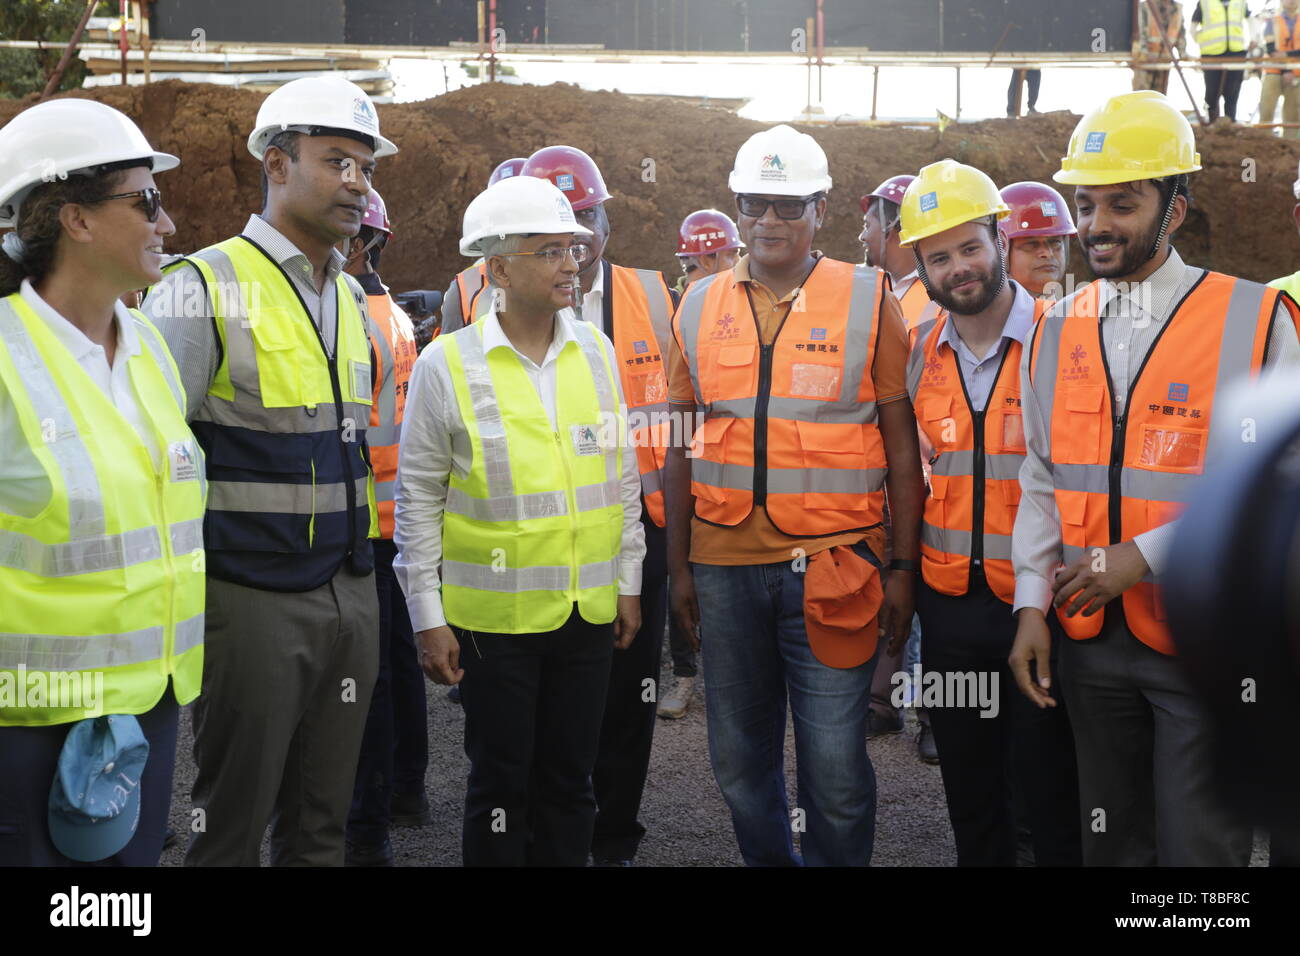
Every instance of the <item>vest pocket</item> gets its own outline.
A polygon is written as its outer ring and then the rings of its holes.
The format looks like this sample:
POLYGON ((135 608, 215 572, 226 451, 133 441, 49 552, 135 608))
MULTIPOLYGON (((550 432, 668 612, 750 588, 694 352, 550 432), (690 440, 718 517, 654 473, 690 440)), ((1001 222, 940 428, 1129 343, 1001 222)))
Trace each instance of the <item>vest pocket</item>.
MULTIPOLYGON (((838 423, 810 422, 799 420, 795 422, 802 452, 805 469, 829 469, 840 470, 865 467, 865 450, 861 426, 838 423)), ((865 481, 861 491, 866 492, 865 481)))
POLYGON ((1141 430, 1141 447, 1136 467, 1193 474, 1201 471, 1205 449, 1205 431, 1197 429, 1186 429, 1144 424, 1141 430))
POLYGON ((1066 387, 1063 396, 1066 415, 1054 417, 1052 444, 1052 459, 1062 463, 1085 464, 1095 464, 1101 461, 1100 452, 1103 421, 1104 387, 1097 385, 1066 387))
POLYGON ((303 399, 299 367, 304 358, 297 353, 298 338, 294 330, 293 322, 304 318, 292 316, 286 308, 267 306, 261 308, 246 320, 255 346, 258 375, 258 384, 263 404, 267 407, 289 407, 312 404, 303 399))
MULTIPOLYGON (((929 497, 926 502, 924 510, 924 522, 939 530, 940 540, 932 545, 933 551, 926 556, 939 565, 950 563, 950 559, 946 549, 946 542, 942 541, 943 532, 948 526, 947 506, 945 502, 948 495, 950 476, 932 474, 929 497)), ((923 532, 922 539, 926 537, 923 532)))
POLYGON ((757 349, 748 345, 725 345, 701 350, 701 377, 702 397, 706 403, 754 395, 757 390, 757 349), (711 393, 703 390, 705 385, 712 385, 711 393), (711 365, 713 374, 708 374, 711 365))
POLYGON ((734 418, 721 417, 706 419, 696 432, 689 452, 696 460, 692 466, 692 481, 693 491, 696 496, 716 504, 725 504, 727 500, 727 490, 712 482, 720 479, 726 459, 726 434, 735 422, 734 418))
POLYGON ((315 499, 312 462, 312 439, 310 435, 262 433, 219 427, 212 432, 208 457, 209 499, 204 531, 206 547, 215 550, 271 552, 305 552, 311 550, 310 532, 315 499))
POLYGON ((1018 410, 1014 411, 1000 411, 1000 427, 997 432, 999 439, 999 450, 1003 452, 1020 453, 1026 453, 1026 447, 1022 413, 1018 410))

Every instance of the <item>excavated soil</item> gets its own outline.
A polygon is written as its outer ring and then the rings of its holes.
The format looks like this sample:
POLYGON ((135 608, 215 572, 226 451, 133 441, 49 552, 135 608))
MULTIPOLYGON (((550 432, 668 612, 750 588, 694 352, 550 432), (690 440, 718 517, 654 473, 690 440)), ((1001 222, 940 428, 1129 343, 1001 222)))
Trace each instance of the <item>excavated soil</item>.
MULTIPOLYGON (((741 119, 728 110, 554 85, 548 87, 491 85, 467 88, 420 103, 379 106, 382 130, 402 148, 397 156, 380 161, 376 184, 384 195, 398 236, 383 259, 383 278, 396 289, 441 288, 467 262, 456 251, 462 214, 497 162, 556 142, 582 147, 599 163, 614 199, 607 205, 613 231, 608 254, 612 262, 678 273, 674 258, 676 226, 688 211, 705 206, 734 207, 725 183, 737 147, 763 124, 741 119)), ((167 81, 142 87, 112 87, 69 95, 92 95, 134 116, 154 144, 183 158, 182 168, 159 177, 178 231, 169 248, 187 252, 231 235, 260 204, 259 167, 244 145, 262 95, 230 88, 167 81)), ((1262 131, 1222 123, 1197 133, 1204 171, 1192 178, 1193 203, 1177 244, 1189 262, 1261 281, 1293 272, 1300 264, 1300 243, 1291 215, 1300 142, 1280 140, 1262 131)), ((1077 117, 1059 111, 1025 118, 954 125, 940 131, 849 127, 808 127, 828 152, 834 183, 830 213, 816 244, 830 256, 860 262, 858 197, 884 178, 948 156, 984 169, 999 184, 1028 179, 1050 181, 1077 117)), ((0 124, 28 104, 0 100, 0 124)))

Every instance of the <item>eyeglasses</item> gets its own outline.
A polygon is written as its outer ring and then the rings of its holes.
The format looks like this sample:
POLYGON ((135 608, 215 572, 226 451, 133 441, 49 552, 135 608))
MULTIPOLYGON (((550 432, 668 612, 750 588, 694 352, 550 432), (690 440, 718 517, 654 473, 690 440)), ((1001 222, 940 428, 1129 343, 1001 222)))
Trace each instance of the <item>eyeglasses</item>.
POLYGON ((737 208, 742 215, 752 218, 760 218, 765 214, 769 206, 773 207, 778 218, 789 221, 800 219, 803 215, 808 204, 819 199, 821 195, 816 195, 799 198, 787 198, 772 200, 750 195, 738 195, 737 200, 737 208))
POLYGON ((120 199, 139 198, 143 199, 143 210, 149 223, 156 223, 161 212, 162 199, 160 190, 153 187, 142 190, 108 196, 96 202, 103 202, 120 199))
POLYGON ((558 248, 551 248, 535 252, 499 253, 504 256, 533 256, 543 258, 548 266, 557 267, 562 263, 566 255, 571 255, 576 263, 580 265, 588 259, 590 251, 588 245, 576 244, 568 247, 558 248))

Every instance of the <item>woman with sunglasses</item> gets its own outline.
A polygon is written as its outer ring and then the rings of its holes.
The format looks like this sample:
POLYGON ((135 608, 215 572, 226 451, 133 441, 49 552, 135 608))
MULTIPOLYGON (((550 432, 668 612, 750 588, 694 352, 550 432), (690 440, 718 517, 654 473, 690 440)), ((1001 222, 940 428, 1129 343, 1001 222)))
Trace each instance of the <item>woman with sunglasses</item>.
POLYGON ((170 802, 179 707, 197 697, 201 683, 204 591, 202 524, 206 485, 199 449, 186 423, 179 376, 163 339, 144 317, 119 302, 124 294, 159 281, 163 242, 173 231, 152 174, 178 165, 176 157, 155 151, 129 117, 93 100, 63 99, 34 106, 0 128, 0 229, 6 228, 0 258, 0 708, 0 865, 57 865, 75 861, 154 866, 160 857, 170 802), (84 744, 132 741, 130 766, 137 767, 141 736, 149 748, 142 772, 129 774, 124 750, 84 751, 84 744))

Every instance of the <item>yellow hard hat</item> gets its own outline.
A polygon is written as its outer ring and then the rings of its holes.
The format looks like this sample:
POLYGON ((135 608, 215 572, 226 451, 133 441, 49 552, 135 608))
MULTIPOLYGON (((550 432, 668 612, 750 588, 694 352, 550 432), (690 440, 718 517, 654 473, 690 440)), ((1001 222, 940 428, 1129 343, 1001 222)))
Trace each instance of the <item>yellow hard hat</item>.
POLYGON ((1193 131, 1186 118, 1159 92, 1146 90, 1117 95, 1082 118, 1072 134, 1067 155, 1062 159, 1061 168, 1053 177, 1056 182, 1077 185, 1109 185, 1195 172, 1202 169, 1193 131))
POLYGON ((1000 220, 1010 213, 993 180, 979 169, 948 159, 923 167, 902 198, 900 244, 906 246, 973 220, 992 215, 1000 220))

